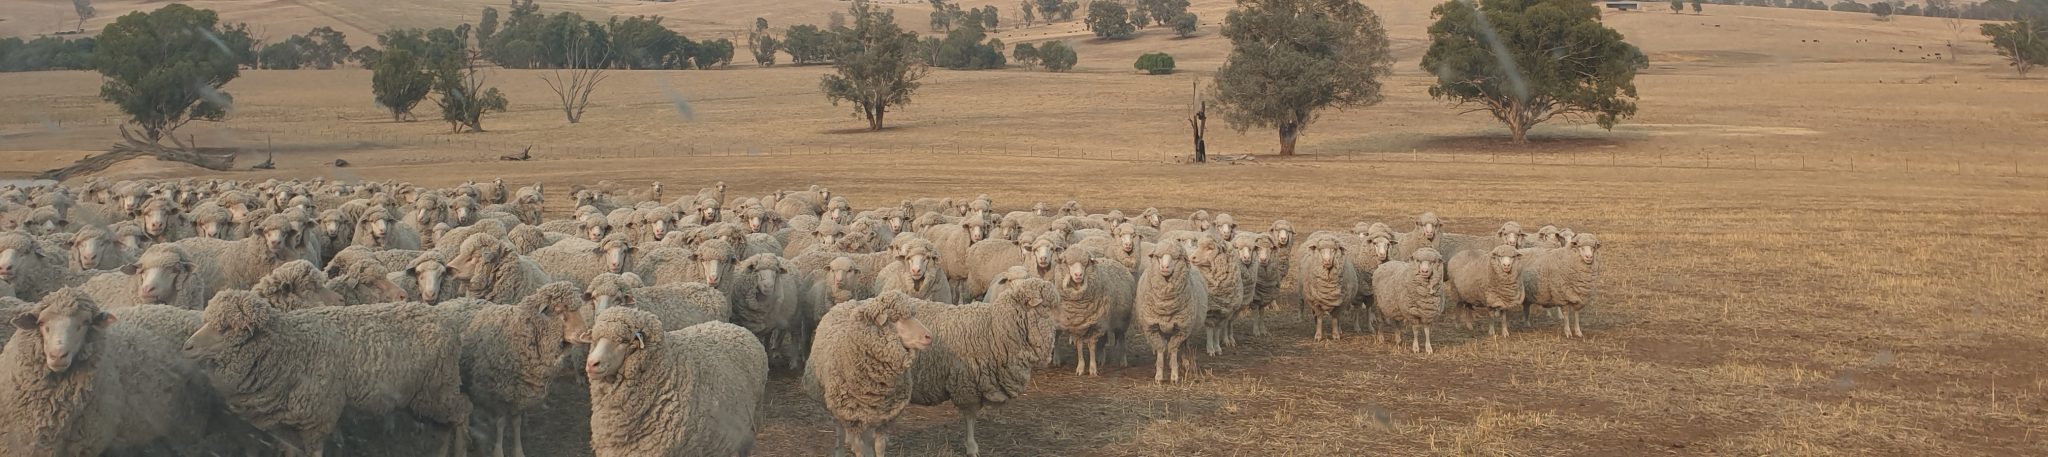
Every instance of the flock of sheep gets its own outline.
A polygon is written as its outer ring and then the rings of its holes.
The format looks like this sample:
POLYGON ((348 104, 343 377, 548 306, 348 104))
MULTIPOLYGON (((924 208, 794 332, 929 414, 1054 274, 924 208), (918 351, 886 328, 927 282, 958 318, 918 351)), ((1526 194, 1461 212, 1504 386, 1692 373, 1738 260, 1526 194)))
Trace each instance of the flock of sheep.
POLYGON ((801 386, 836 418, 840 450, 878 456, 887 447, 889 426, 907 405, 954 404, 966 422, 965 451, 974 456, 977 412, 1022 396, 1034 370, 1055 365, 1058 334, 1073 346, 1075 374, 1096 376, 1106 348, 1126 365, 1133 332, 1154 352, 1154 380, 1177 382, 1196 365, 1192 337, 1213 357, 1236 345, 1236 319, 1248 314, 1252 335, 1265 335, 1264 313, 1283 301, 1315 316, 1315 338, 1341 338, 1340 317, 1366 327, 1392 326, 1396 345, 1408 332, 1416 352, 1432 352, 1431 327, 1443 314, 1484 318, 1490 334, 1507 335, 1507 310, 1559 309, 1564 336, 1583 336, 1578 315, 1598 291, 1597 237, 1547 226, 1530 235, 1512 221, 1487 236, 1446 233, 1436 215, 1424 213, 1406 233, 1375 223, 1299 236, 1288 221, 1273 221, 1266 232, 1241 230, 1230 215, 1197 211, 1183 219, 1163 219, 1159 212, 1086 214, 1077 202, 999 214, 990 198, 920 199, 863 212, 821 188, 728 200, 724 183, 666 201, 660 184, 630 189, 608 183, 571 189, 575 212, 568 218, 546 219, 541 184, 510 190, 500 181, 434 189, 393 182, 87 181, 77 186, 0 188, 0 307, 11 325, 1 327, 0 450, 66 456, 138 453, 153 455, 324 454, 346 415, 381 416, 404 412, 439 433, 439 454, 465 456, 475 434, 493 455, 523 456, 523 419, 552 395, 588 395, 591 448, 600 456, 746 455, 760 424, 771 363, 802 374, 801 386))

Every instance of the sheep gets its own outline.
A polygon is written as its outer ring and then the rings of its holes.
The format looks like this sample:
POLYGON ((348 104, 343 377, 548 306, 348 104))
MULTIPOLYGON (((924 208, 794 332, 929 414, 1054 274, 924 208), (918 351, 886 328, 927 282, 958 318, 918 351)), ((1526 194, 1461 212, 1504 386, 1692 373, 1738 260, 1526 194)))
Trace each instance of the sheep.
POLYGON ((832 196, 820 216, 821 220, 842 224, 850 223, 853 219, 854 215, 852 208, 848 200, 843 197, 837 196, 832 196))
POLYGON ((214 203, 203 203, 188 212, 194 236, 222 239, 227 239, 236 233, 235 222, 232 214, 226 209, 214 203))
POLYGON ((1248 278, 1237 249, 1213 234, 1204 234, 1197 243, 1195 253, 1189 256, 1190 266, 1202 276, 1209 294, 1208 306, 1205 315, 1205 355, 1220 356, 1225 345, 1235 346, 1231 330, 1237 313, 1245 308, 1249 296, 1245 286, 1248 278))
POLYGON ((1593 233, 1576 233, 1566 248, 1536 249, 1528 254, 1519 274, 1519 280, 1525 295, 1523 304, 1526 326, 1531 307, 1560 308, 1566 337, 1584 337, 1581 322, 1583 309, 1597 299, 1599 272, 1597 253, 1602 244, 1593 233))
POLYGON ((0 354, 0 412, 8 424, 0 429, 0 448, 14 453, 67 456, 142 455, 163 444, 182 449, 201 444, 195 437, 206 436, 214 404, 204 391, 203 376, 193 361, 177 353, 175 341, 167 341, 147 327, 123 321, 74 289, 61 289, 47 295, 33 305, 15 307, 4 314, 15 331, 0 354))
POLYGON ((634 270, 632 263, 636 250, 626 233, 614 233, 605 237, 600 244, 581 240, 567 240, 535 251, 529 256, 553 280, 569 281, 581 287, 588 284, 591 279, 601 273, 624 273, 634 270))
MULTIPOLYGON (((1445 309, 1443 290, 1442 257, 1435 249, 1425 247, 1415 251, 1409 261, 1391 261, 1378 266, 1373 277, 1378 317, 1394 323, 1406 325, 1411 335, 1411 352, 1433 353, 1431 330, 1435 320, 1445 309)), ((1395 330, 1395 344, 1400 344, 1400 332, 1395 330)), ((1375 329, 1375 336, 1384 342, 1384 337, 1375 329)))
POLYGON ((467 239, 469 235, 476 233, 488 233, 505 240, 509 237, 508 226, 498 220, 486 219, 470 225, 455 227, 432 236, 433 243, 423 243, 424 248, 438 252, 444 257, 452 257, 459 248, 462 241, 467 239))
POLYGON ((749 454, 762 419, 768 368, 766 351, 748 331, 730 323, 711 322, 665 333, 660 319, 645 311, 621 307, 600 312, 590 334, 592 343, 585 365, 590 391, 591 446, 597 457, 627 457, 749 454))
POLYGON ((790 274, 790 263, 772 254, 759 254, 746 259, 733 267, 732 283, 741 287, 727 290, 732 310, 732 322, 746 328, 762 339, 764 347, 782 349, 791 370, 797 369, 800 365, 799 354, 804 338, 798 330, 803 327, 799 321, 798 308, 802 299, 802 289, 795 275, 790 274))
POLYGON ((1303 256, 1295 261, 1297 288, 1303 304, 1315 317, 1316 326, 1314 340, 1324 340, 1323 324, 1328 321, 1332 340, 1341 339, 1341 330, 1336 316, 1346 308, 1356 306, 1360 296, 1361 279, 1352 256, 1347 254, 1348 249, 1340 239, 1345 236, 1334 232, 1315 232, 1302 244, 1306 250, 1303 256))
POLYGON ((1415 224, 1416 230, 1396 234, 1394 241, 1399 250, 1391 256, 1391 260, 1407 261, 1411 259, 1414 252, 1424 247, 1435 248, 1442 225, 1441 219, 1434 212, 1425 212, 1417 217, 1415 224))
POLYGON ((169 242, 191 237, 191 226, 185 221, 180 209, 175 203, 163 198, 150 198, 143 203, 134 215, 134 219, 142 226, 154 242, 169 242))
POLYGON ((370 206, 359 216, 356 227, 352 231, 354 238, 350 244, 377 248, 418 250, 422 248, 421 233, 414 227, 408 224, 399 223, 396 217, 392 216, 390 210, 382 206, 370 206))
POLYGON ((1054 325, 1043 311, 1056 307, 1061 299, 1057 287, 1046 281, 1033 278, 1012 283, 1005 293, 989 302, 955 305, 919 300, 899 294, 886 294, 877 301, 899 300, 908 301, 917 319, 929 327, 934 340, 930 348, 918 352, 909 369, 910 403, 927 406, 950 402, 959 410, 966 424, 965 450, 969 456, 980 455, 975 433, 979 412, 985 408, 1000 406, 1024 394, 1029 385, 1032 370, 1051 358, 1054 325))
POLYGON ((1553 225, 1545 225, 1539 229, 1534 238, 1531 242, 1519 248, 1555 248, 1564 247, 1566 240, 1561 235, 1560 229, 1553 225))
POLYGON ((1158 227, 1161 232, 1182 231, 1209 232, 1213 227, 1213 222, 1210 213, 1205 210, 1196 210, 1186 219, 1169 219, 1158 223, 1158 227))
MULTIPOLYGON (((21 228, 33 235, 39 236, 59 233, 71 228, 71 221, 64 219, 55 208, 45 207, 40 207, 29 210, 27 219, 21 223, 21 228)), ((84 226, 91 226, 89 223, 84 226)))
POLYGON ((810 397, 822 403, 835 420, 836 443, 833 455, 838 456, 846 449, 855 449, 857 455, 881 455, 888 441, 887 430, 909 402, 911 383, 908 372, 918 354, 931 346, 934 340, 932 331, 918 320, 910 300, 899 292, 886 299, 870 299, 845 303, 834 307, 820 319, 800 385, 810 397))
POLYGON ((1067 249, 1066 240, 1053 234, 1044 234, 1027 244, 998 240, 984 240, 973 245, 967 254, 970 259, 967 264, 970 269, 965 283, 964 296, 971 298, 985 297, 987 291, 987 284, 1003 275, 1012 266, 1027 266, 1034 277, 1050 280, 1056 275, 1055 269, 1057 256, 1067 249))
POLYGON ((1076 350, 1076 375, 1098 376, 1102 347, 1114 347, 1124 366, 1129 364, 1127 335, 1131 321, 1136 291, 1135 277, 1131 271, 1118 263, 1090 255, 1087 251, 1076 249, 1063 252, 1057 261, 1064 273, 1059 279, 1061 303, 1057 314, 1061 328, 1069 337, 1076 350))
POLYGON ((1450 259, 1467 250, 1475 250, 1483 253, 1491 251, 1492 246, 1507 245, 1518 248, 1526 239, 1526 235, 1519 224, 1513 221, 1507 221, 1500 226, 1492 236, 1469 235, 1452 233, 1441 233, 1434 247, 1444 259, 1450 259))
POLYGON ((920 230, 918 234, 929 241, 933 249, 932 254, 936 256, 936 260, 946 274, 942 279, 960 285, 964 285, 970 271, 969 252, 973 244, 979 242, 986 237, 987 221, 975 219, 963 219, 959 223, 939 225, 920 230))
POLYGON ((578 311, 573 286, 558 282, 549 285, 515 305, 485 305, 469 310, 469 316, 461 328, 461 367, 464 389, 477 411, 484 412, 486 417, 495 418, 492 437, 494 455, 503 455, 508 441, 512 456, 524 456, 522 439, 525 414, 538 408, 547 397, 550 381, 559 375, 575 335, 583 332, 583 317, 578 311))
POLYGON ((605 273, 594 278, 583 292, 582 299, 587 305, 584 310, 590 317, 609 308, 623 306, 646 310, 661 318, 667 330, 677 330, 705 322, 729 322, 732 317, 732 307, 723 292, 702 283, 690 282, 676 282, 646 287, 637 275, 630 273, 621 274, 605 273))
POLYGON ((1155 245, 1147 253, 1146 267, 1138 281, 1134 305, 1135 321, 1155 354, 1155 382, 1180 381, 1182 364, 1194 366, 1192 354, 1181 354, 1190 335, 1202 332, 1210 295, 1200 272, 1190 265, 1186 252, 1180 244, 1163 242, 1155 245))
POLYGON ((456 279, 466 281, 467 296, 497 303, 515 303, 552 280, 533 260, 516 254, 502 241, 488 234, 478 233, 465 240, 457 256, 449 262, 448 266, 456 279))
POLYGON ((701 282, 726 291, 736 290, 723 283, 722 279, 730 275, 739 258, 738 253, 729 242, 722 239, 711 239, 692 248, 660 248, 650 251, 645 257, 637 269, 638 275, 652 284, 661 284, 673 282, 701 282))
POLYGON ((789 237, 780 255, 786 258, 795 258, 809 251, 816 250, 836 251, 839 239, 842 234, 842 229, 839 224, 829 221, 821 221, 815 228, 789 237))
POLYGON ((461 341, 456 329, 445 326, 441 311, 417 302, 318 308, 284 312, 251 291, 224 291, 212 298, 203 314, 203 325, 184 344, 184 352, 200 360, 210 381, 235 413, 302 454, 320 455, 344 411, 361 414, 384 415, 403 409, 444 429, 441 455, 466 456, 466 432, 472 405, 463 393, 460 372, 461 341))
MULTIPOLYGON (((516 252, 522 255, 530 255, 531 252, 558 242, 566 237, 551 236, 536 226, 530 225, 518 225, 507 231, 504 240, 514 246, 516 252)), ((458 247, 461 243, 455 242, 447 245, 458 247)))
POLYGON ((341 295, 325 287, 326 278, 320 270, 312 266, 310 262, 301 259, 281 264, 257 282, 250 290, 282 310, 292 310, 328 306, 341 306, 346 304, 341 295))
POLYGON ((1254 292, 1255 296, 1251 306, 1253 317, 1253 335, 1258 336, 1267 334, 1265 326, 1265 312, 1269 309, 1274 308, 1280 296, 1280 288, 1291 270, 1292 260, 1294 230, 1292 224, 1284 220, 1275 220, 1266 232, 1262 242, 1257 242, 1258 256, 1264 267, 1259 270, 1254 292))
POLYGON ((1520 285, 1517 263, 1520 252, 1512 246, 1500 245, 1485 253, 1475 250, 1468 250, 1451 257, 1446 264, 1444 293, 1446 304, 1459 310, 1469 330, 1472 315, 1481 312, 1488 312, 1486 323, 1488 335, 1495 336, 1494 324, 1497 317, 1502 328, 1499 335, 1508 336, 1505 311, 1524 302, 1524 291, 1520 285))
POLYGON ((877 273, 874 289, 877 293, 894 290, 903 292, 915 298, 951 303, 955 303, 957 299, 948 271, 938 258, 938 250, 932 242, 918 237, 897 238, 902 247, 890 249, 895 259, 877 273))
POLYGON ((142 304, 155 303, 196 310, 202 308, 211 291, 193 281, 194 264, 190 262, 182 250, 172 245, 158 245, 152 247, 133 263, 121 267, 116 271, 97 275, 76 288, 90 297, 104 309, 116 309, 142 304))
MULTIPOLYGON (((336 267, 331 263, 329 271, 335 274, 325 282, 325 287, 341 296, 342 303, 349 305, 356 305, 414 300, 412 293, 390 278, 395 274, 377 262, 357 262, 336 267)), ((397 273, 401 277, 407 277, 401 273, 397 273)))
POLYGON ((67 251, 67 267, 72 271, 95 270, 107 270, 116 269, 134 260, 132 253, 124 248, 115 238, 113 233, 102 228, 87 226, 72 235, 67 251))

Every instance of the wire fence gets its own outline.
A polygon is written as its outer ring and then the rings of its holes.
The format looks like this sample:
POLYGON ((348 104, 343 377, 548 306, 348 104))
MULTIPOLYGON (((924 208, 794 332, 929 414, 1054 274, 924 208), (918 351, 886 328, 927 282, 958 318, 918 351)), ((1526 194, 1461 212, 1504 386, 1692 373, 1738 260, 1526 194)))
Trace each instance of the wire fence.
MULTIPOLYGON (((326 151, 341 153, 371 149, 427 148, 448 151, 475 151, 475 156, 426 155, 397 159, 400 165, 492 160, 533 146, 533 160, 799 156, 869 155, 986 156, 1099 160, 1127 162, 1185 162, 1188 155, 1163 154, 1139 156, 1115 155, 1075 148, 1045 148, 1010 145, 956 144, 918 146, 888 145, 864 146, 835 143, 704 143, 669 144, 641 141, 624 144, 545 143, 487 135, 439 134, 337 130, 308 132, 239 129, 231 132, 212 132, 196 139, 207 146, 239 147, 255 151, 269 150, 284 153, 326 151), (270 138, 291 138, 281 145, 270 138)), ((1358 161, 1387 163, 1597 167, 1643 169, 1735 170, 1848 173, 1887 175, 1933 175, 2048 178, 2048 167, 2014 153, 1949 158, 1898 153, 1810 153, 1802 151, 1624 151, 1612 148, 1570 151, 1503 148, 1497 150, 1328 153, 1302 157, 1314 161, 1358 161)), ((29 129, 111 128, 121 122, 114 120, 87 120, 56 123, 6 125, 0 132, 18 132, 29 129)), ((1239 156, 1217 154, 1224 161, 1243 163, 1290 163, 1263 157, 1247 161, 1231 159, 1239 156)))

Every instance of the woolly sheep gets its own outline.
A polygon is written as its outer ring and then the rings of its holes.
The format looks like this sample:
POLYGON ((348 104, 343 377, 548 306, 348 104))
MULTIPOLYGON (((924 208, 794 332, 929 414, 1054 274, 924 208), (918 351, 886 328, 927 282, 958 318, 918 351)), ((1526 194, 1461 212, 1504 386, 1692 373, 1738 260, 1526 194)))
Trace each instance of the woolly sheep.
POLYGON ((902 247, 891 249, 895 259, 877 273, 874 289, 877 293, 893 290, 903 292, 915 298, 956 304, 957 296, 952 286, 948 271, 941 263, 937 249, 933 243, 918 237, 897 238, 902 247))
MULTIPOLYGON (((1442 257, 1432 248, 1425 247, 1415 251, 1409 261, 1391 261, 1377 266, 1373 279, 1378 317, 1393 323, 1407 326, 1412 338, 1411 352, 1433 353, 1431 330, 1435 320, 1445 309, 1443 290, 1442 257)), ((1400 344, 1400 332, 1395 330, 1395 344, 1400 344)), ((1385 341, 1375 328, 1375 335, 1385 341)))
POLYGON ((705 284, 693 282, 676 282, 647 287, 636 274, 630 273, 621 274, 605 273, 594 278, 582 293, 581 299, 586 305, 585 313, 594 318, 596 314, 613 307, 631 307, 646 310, 661 318, 667 330, 677 330, 705 322, 729 322, 732 318, 732 307, 723 293, 705 284))
POLYGON ((1056 257, 1067 248, 1066 239, 1046 233, 1027 243, 1019 243, 1002 240, 985 240, 975 243, 967 253, 969 260, 966 264, 969 269, 964 296, 972 298, 984 297, 987 293, 987 284, 1003 275, 1013 266, 1026 266, 1034 277, 1050 280, 1056 275, 1056 257))
POLYGON ((1186 252, 1178 243, 1161 243, 1155 244, 1147 254, 1146 266, 1138 281, 1134 307, 1135 322, 1155 353, 1155 382, 1180 381, 1181 365, 1194 366, 1193 354, 1182 354, 1188 336, 1202 332, 1208 307, 1209 293, 1201 273, 1190 264, 1186 252))
POLYGON ((1564 319, 1566 337, 1584 337, 1581 322, 1583 309, 1597 299, 1599 272, 1598 251, 1602 244, 1593 233, 1576 233, 1566 248, 1538 249, 1527 255, 1519 275, 1520 282, 1525 294, 1524 308, 1526 322, 1529 307, 1559 308, 1564 319))
POLYGON ((573 340, 572 333, 583 333, 583 317, 578 312, 572 285, 557 282, 549 285, 515 305, 485 305, 471 310, 461 332, 461 362, 464 390, 476 408, 494 421, 492 439, 494 455, 504 455, 508 441, 512 456, 524 456, 522 439, 525 414, 540 407, 547 397, 550 381, 558 376, 573 340), (568 292, 550 294, 557 289, 568 292))
POLYGON ((1497 319, 1501 325, 1500 336, 1507 336, 1506 311, 1524 303, 1524 292, 1520 284, 1517 263, 1520 253, 1515 247, 1503 244, 1483 253, 1477 250, 1466 250, 1450 258, 1446 265, 1444 295, 1447 306, 1458 309, 1469 330, 1472 314, 1485 313, 1488 336, 1495 335, 1494 324, 1497 319))
POLYGON ((515 254, 511 248, 500 240, 488 234, 478 233, 465 240, 456 258, 450 260, 448 266, 456 279, 466 281, 467 296, 497 303, 508 303, 517 302, 552 280, 532 259, 515 254))
POLYGON ((1246 275, 1237 249, 1211 233, 1201 237, 1193 254, 1189 256, 1190 266, 1202 276, 1209 294, 1208 307, 1205 313, 1205 354, 1212 356, 1221 355, 1225 345, 1235 345, 1231 332, 1235 317, 1239 311, 1243 310, 1247 302, 1246 275))
POLYGON ((845 303, 834 307, 820 319, 801 384, 806 394, 822 403, 835 420, 835 431, 838 438, 833 455, 838 456, 846 449, 855 449, 857 455, 881 455, 888 440, 888 429, 909 403, 911 390, 909 371, 918 354, 933 345, 933 333, 916 317, 914 307, 904 294, 894 293, 887 299, 870 299, 845 303))
POLYGON ((462 241, 467 239, 469 235, 476 233, 488 233, 502 239, 507 239, 510 231, 507 225, 500 221, 490 219, 486 219, 472 224, 453 228, 433 237, 433 241, 428 249, 439 252, 444 258, 453 256, 459 248, 462 241))
MULTIPOLYGON (((519 225, 508 230, 503 240, 512 245, 520 255, 528 255, 534 251, 553 244, 567 238, 553 236, 543 231, 539 227, 531 225, 519 225)), ((458 247, 460 243, 456 242, 448 245, 458 247)))
POLYGON ((1266 335, 1265 320, 1265 312, 1275 307, 1281 295, 1281 287, 1292 270, 1294 230, 1292 224, 1284 220, 1275 220, 1265 234, 1264 241, 1257 244, 1259 251, 1258 256, 1263 263, 1254 292, 1255 297, 1251 305, 1254 317, 1253 336, 1266 335))
POLYGON ((592 344, 585 365, 591 400, 591 446, 597 457, 640 457, 702 455, 746 455, 751 451, 763 414, 768 365, 765 349, 746 329, 717 321, 665 333, 659 319, 646 311, 621 307, 600 312, 591 334, 592 344))
POLYGON ((800 365, 799 355, 805 339, 799 330, 803 328, 798 311, 802 300, 802 290, 796 276, 791 274, 789 262, 772 254, 759 254, 748 258, 733 267, 731 282, 740 288, 727 290, 732 312, 732 322, 745 328, 761 338, 765 347, 781 349, 791 370, 800 365))
POLYGON ((1391 260, 1410 261, 1414 252, 1424 247, 1435 248, 1443 222, 1434 212, 1425 212, 1417 217, 1414 231, 1397 233, 1394 241, 1398 249, 1391 257, 1391 260))
POLYGON ((202 385, 202 375, 193 362, 177 353, 176 342, 166 341, 139 325, 125 324, 80 292, 65 288, 48 294, 32 307, 10 309, 6 315, 15 331, 0 354, 0 415, 8 419, 6 427, 0 427, 0 449, 57 456, 91 456, 150 452, 153 446, 186 442, 205 435, 212 405, 190 388, 202 385))
POLYGON ((1323 324, 1328 321, 1331 339, 1341 339, 1341 331, 1337 316, 1347 308, 1355 306, 1358 300, 1361 279, 1349 250, 1340 239, 1343 235, 1332 232, 1315 232, 1302 244, 1306 251, 1303 258, 1295 260, 1297 288, 1303 304, 1315 317, 1316 328, 1314 339, 1319 340, 1324 339, 1323 324))
POLYGON ((441 312, 420 303, 405 303, 319 308, 285 312, 250 291, 225 291, 212 298, 204 313, 204 325, 185 342, 185 353, 199 358, 213 384, 235 413, 302 453, 320 454, 344 411, 362 414, 383 415, 402 409, 444 428, 443 455, 467 456, 465 435, 472 403, 461 391, 459 336, 443 323, 441 312))
POLYGON ((349 305, 357 305, 414 300, 413 293, 392 280, 394 276, 402 278, 413 278, 402 273, 392 272, 379 263, 373 262, 357 262, 336 268, 332 263, 328 271, 335 273, 325 283, 326 288, 340 295, 342 303, 349 305))
POLYGON ((67 267, 73 271, 94 270, 109 270, 116 269, 134 260, 134 254, 128 250, 114 237, 113 233, 102 228, 87 226, 73 234, 67 250, 67 267))
POLYGON ((569 281, 579 286, 587 285, 592 278, 601 273, 622 273, 635 271, 632 265, 636 250, 626 233, 614 233, 605 237, 600 244, 578 239, 566 240, 533 252, 530 257, 553 280, 569 281))
POLYGON ((1056 307, 1061 299, 1058 290, 1051 282, 1033 278, 1015 282, 1000 296, 991 301, 962 305, 951 305, 890 294, 876 300, 910 300, 916 318, 930 328, 934 341, 930 348, 918 352, 910 368, 911 403, 926 406, 950 402, 959 410, 966 423, 965 450, 969 456, 979 455, 975 431, 980 410, 1005 404, 1023 395, 1029 386, 1032 369, 1049 359, 1054 343, 1052 318, 1040 312, 1056 307))
POLYGON ((1057 260, 1063 272, 1056 280, 1059 284, 1061 302, 1056 314, 1060 325, 1076 349, 1076 375, 1098 376, 1102 347, 1114 347, 1124 366, 1129 364, 1127 335, 1131 321, 1136 291, 1134 274, 1119 263, 1092 256, 1087 251, 1075 249, 1063 252, 1057 260))
POLYGON ((354 239, 350 244, 376 248, 417 250, 422 248, 420 231, 411 225, 399 223, 397 218, 391 215, 391 210, 381 206, 373 206, 368 208, 359 216, 357 225, 353 230, 354 239))
POLYGON ((71 271, 62 265, 67 254, 61 251, 61 245, 51 248, 22 232, 0 233, 0 280, 14 285, 18 297, 25 300, 40 300, 43 296, 60 288, 82 284, 98 275, 98 271, 71 271))
POLYGON ((813 250, 838 251, 838 242, 842 235, 842 228, 839 224, 828 221, 821 221, 815 228, 789 237, 780 255, 784 257, 793 259, 813 250))
POLYGON ((986 235, 987 222, 982 220, 964 219, 958 223, 933 226, 919 231, 918 234, 929 242, 938 264, 946 274, 942 279, 957 284, 964 285, 970 271, 969 252, 972 245, 984 239, 986 235))

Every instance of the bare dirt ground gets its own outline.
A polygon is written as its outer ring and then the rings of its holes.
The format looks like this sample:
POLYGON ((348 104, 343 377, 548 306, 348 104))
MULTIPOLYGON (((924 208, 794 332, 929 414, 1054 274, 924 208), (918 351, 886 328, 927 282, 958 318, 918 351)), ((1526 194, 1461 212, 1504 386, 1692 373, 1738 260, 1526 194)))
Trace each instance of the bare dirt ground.
MULTIPOLYGON (((1605 244, 1601 303, 1588 313, 1587 340, 1563 340, 1548 316, 1499 340, 1443 324, 1436 355, 1415 355, 1364 337, 1316 343, 1290 312, 1279 312, 1273 334, 1209 359, 1193 383, 1154 385, 1145 354, 1097 379, 1043 370, 1030 394, 984 419, 979 443, 989 455, 2048 455, 2048 262, 2039 228, 2048 220, 2048 82, 2016 79, 1970 31, 1959 62, 1924 59, 1954 35, 1938 20, 1708 5, 1707 15, 1611 14, 1606 20, 1651 54, 1654 66, 1639 77, 1642 112, 1611 132, 1560 123, 1537 128, 1537 144, 1515 148, 1484 114, 1465 115, 1425 96, 1430 77, 1416 68, 1429 2, 1377 3, 1402 59, 1380 107, 1327 113, 1302 138, 1304 156, 1239 165, 1176 165, 1171 157, 1185 154, 1188 85, 1216 68, 1228 46, 1207 24, 1198 38, 1177 41, 1156 28, 1127 43, 1082 40, 1074 23, 1003 32, 1004 40, 1068 37, 1080 43, 1081 67, 1070 75, 1029 71, 935 72, 907 110, 892 114, 890 130, 870 133, 815 91, 820 67, 616 73, 580 125, 565 124, 535 72, 499 71, 493 77, 514 101, 511 112, 487 118, 488 133, 455 135, 436 122, 394 123, 369 102, 367 71, 248 72, 227 87, 238 103, 230 121, 186 128, 202 144, 267 148, 276 154, 275 171, 214 173, 150 162, 123 164, 108 176, 393 179, 429 185, 502 177, 509 183, 663 182, 680 193, 723 180, 742 196, 819 183, 869 209, 912 197, 992 195, 1003 210, 1076 198, 1091 210, 1229 211, 1249 228, 1283 217, 1308 230, 1344 228, 1359 220, 1398 223, 1434 210, 1458 233, 1485 232, 1505 220, 1597 232, 1605 244), (1173 52, 1185 72, 1164 78, 1135 75, 1128 62, 1150 49, 1173 52), (495 157, 532 144, 538 161, 500 162, 495 157)), ((18 177, 61 165, 113 142, 114 110, 98 100, 94 74, 51 72, 0 75, 0 177, 18 177)), ((670 15, 683 31, 721 30, 765 14, 779 25, 819 21, 840 2, 572 2, 562 8, 670 15)), ((823 409, 797 392, 793 373, 776 373, 759 455, 819 455, 829 450, 831 428, 823 409)), ((943 407, 913 407, 891 449, 906 455, 960 455, 958 415, 943 407)), ((551 418, 534 427, 536 455, 585 455, 574 419, 551 418)), ((1274 151, 1271 131, 1231 132, 1216 122, 1210 146, 1223 154, 1274 151)), ((348 0, 327 3, 369 27, 415 24, 348 0)), ((227 11, 231 20, 287 20, 307 8, 227 11)), ((1205 0, 1194 7, 1207 22, 1219 21, 1229 4, 1205 0)), ((449 19, 483 4, 423 2, 449 19)), ((922 27, 925 7, 908 5, 898 19, 922 27)))

